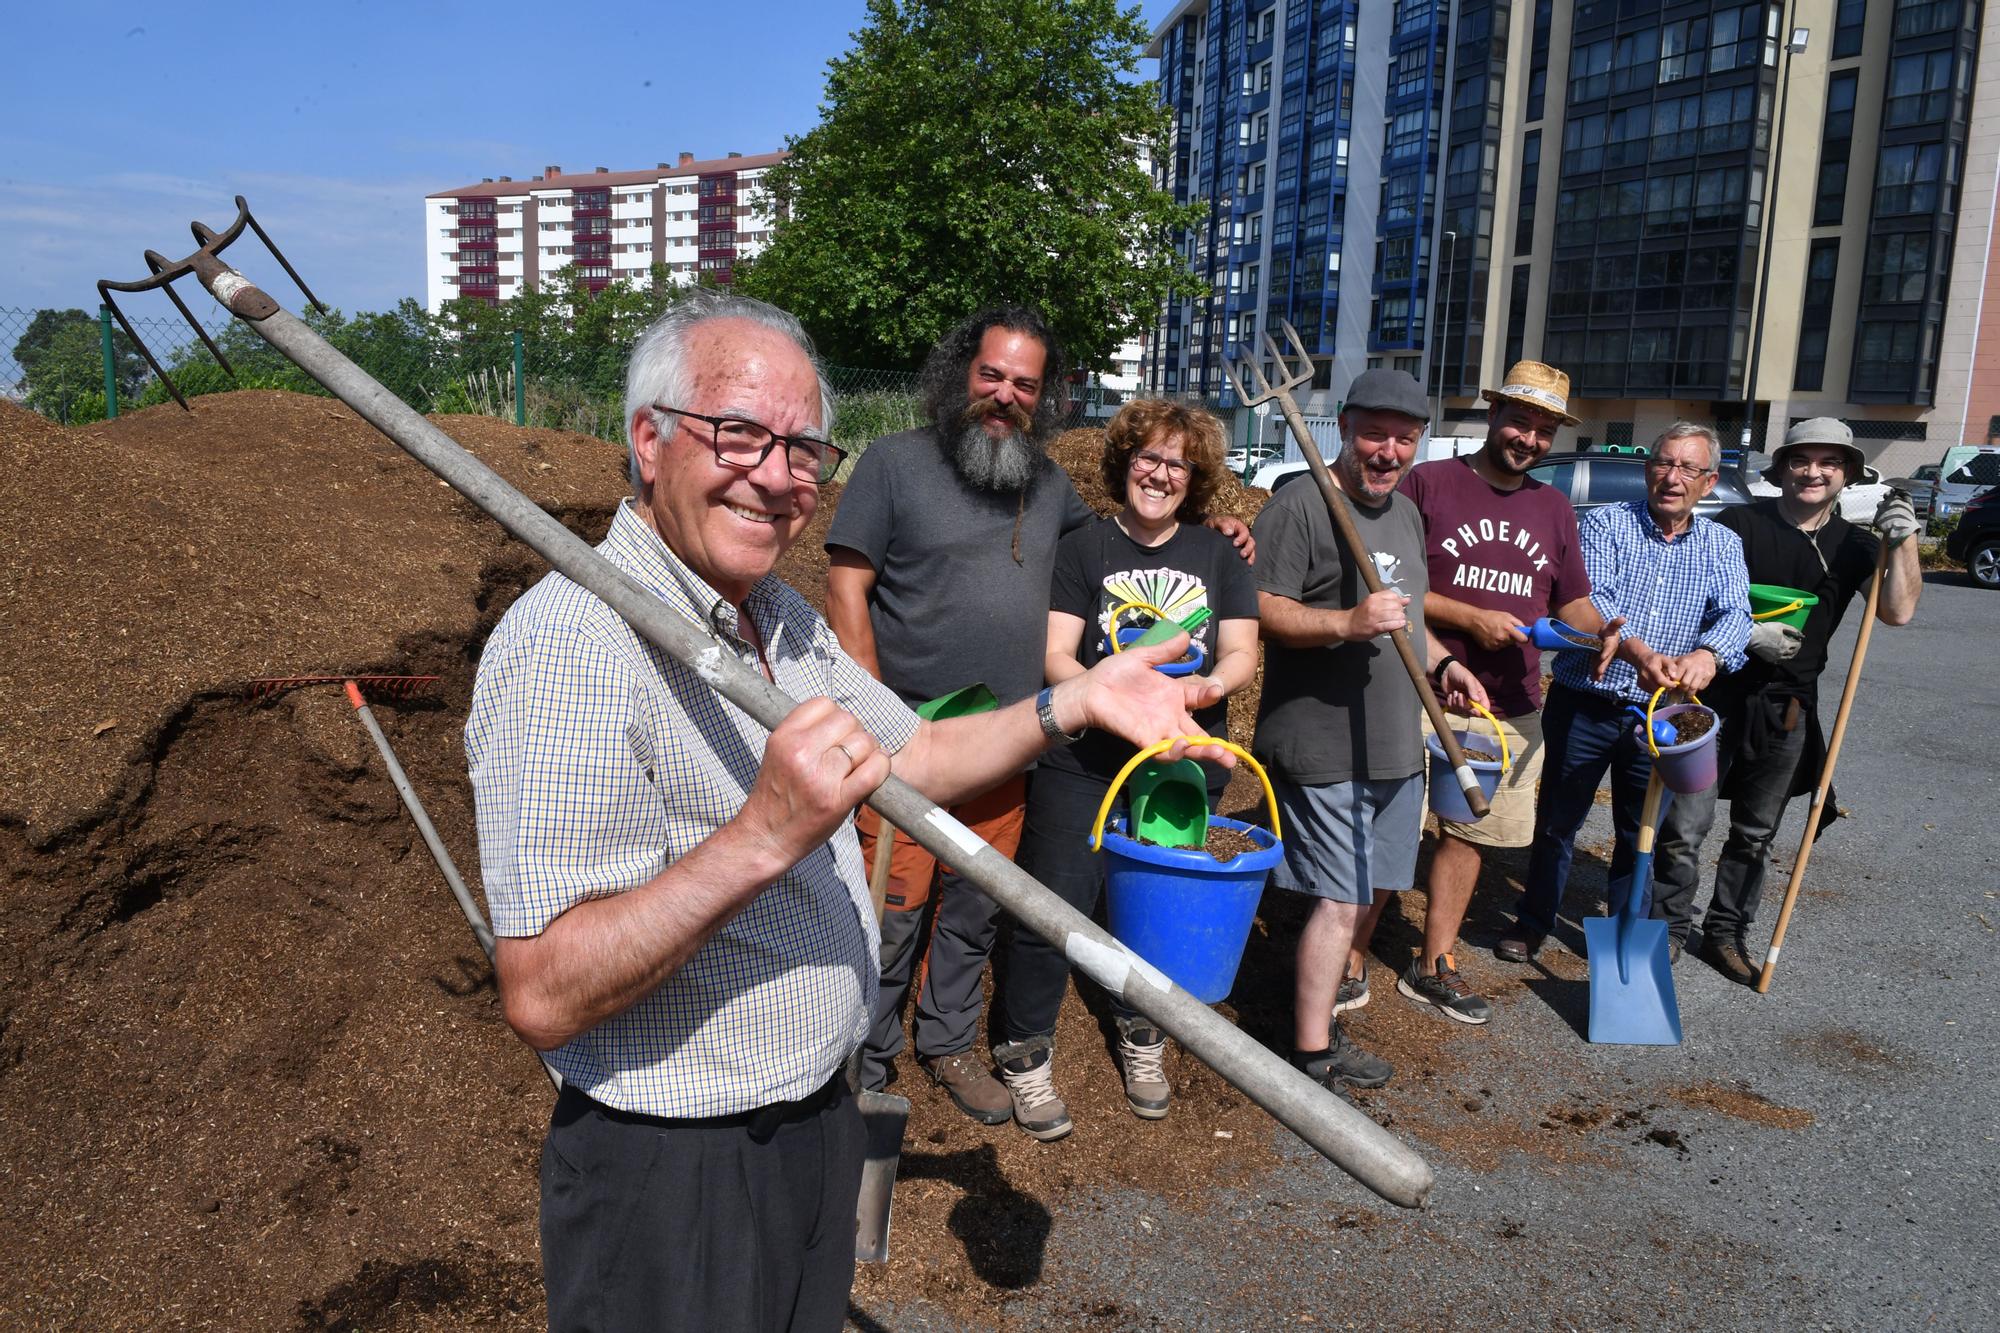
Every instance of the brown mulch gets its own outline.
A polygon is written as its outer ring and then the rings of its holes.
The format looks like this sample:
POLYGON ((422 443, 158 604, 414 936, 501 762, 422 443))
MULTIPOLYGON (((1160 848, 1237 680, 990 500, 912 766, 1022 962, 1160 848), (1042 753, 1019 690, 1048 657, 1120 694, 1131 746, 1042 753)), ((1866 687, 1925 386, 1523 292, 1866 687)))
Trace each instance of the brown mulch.
POLYGON ((1726 1087, 1711 1082, 1684 1088, 1671 1089, 1670 1095, 1688 1105, 1712 1110, 1753 1124, 1796 1131, 1810 1126, 1815 1118, 1810 1111, 1775 1103, 1746 1086, 1726 1087))
MULTIPOLYGON (((548 1081, 500 1019, 489 969, 338 690, 318 687, 246 703, 247 678, 308 673, 438 674, 435 690, 374 709, 461 870, 476 886, 478 866, 460 736, 481 643, 502 610, 543 571, 539 561, 336 401, 275 392, 237 392, 151 409, 71 432, 0 402, 9 573, 0 604, 0 975, 0 1232, 12 1236, 0 1327, 418 1329, 540 1326, 536 1167, 550 1101, 548 1081)), ((900 1087, 915 1103, 897 1198, 895 1258, 856 1281, 861 1305, 926 1298, 965 1321, 993 1321, 1037 1281, 1052 1217, 1108 1188, 1135 1188, 1186 1204, 1275 1164, 1273 1122, 1196 1060, 1171 1056, 1177 1104, 1167 1121, 1142 1124, 1125 1108, 1100 997, 1070 995, 1058 1031, 1062 1084, 1078 1129, 1055 1146, 965 1120, 906 1062, 900 1087)), ((1362 1012, 1355 1030, 1402 1071, 1369 1110, 1444 1152, 1490 1158, 1495 1143, 1555 1155, 1559 1136, 1464 1109, 1431 1124, 1421 1107, 1484 1101, 1462 1073, 1461 1030, 1392 1000, 1362 1012)), ((622 451, 589 438, 458 416, 437 422, 586 539, 599 539, 626 487, 622 451)), ((1276 1045, 1289 1034, 1290 952, 1303 916, 1287 895, 1271 895, 1255 928, 1227 1015, 1276 1045)), ((829 487, 814 524, 781 569, 809 598, 823 603, 826 562, 819 543, 839 496, 829 487)), ((1404 894, 1385 951, 1406 944, 1422 900, 1404 894)), ((1247 742, 1255 690, 1231 702, 1231 735, 1247 742)), ((1223 807, 1263 819, 1255 786, 1237 785, 1223 807)), ((1263 493, 1235 489, 1226 510, 1251 517, 1263 493)))

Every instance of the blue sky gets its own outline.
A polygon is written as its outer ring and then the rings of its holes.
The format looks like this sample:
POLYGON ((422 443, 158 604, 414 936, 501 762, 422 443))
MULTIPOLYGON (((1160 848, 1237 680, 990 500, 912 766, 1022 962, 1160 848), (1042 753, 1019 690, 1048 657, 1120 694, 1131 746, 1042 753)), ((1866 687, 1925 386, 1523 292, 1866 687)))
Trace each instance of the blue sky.
MULTIPOLYGON (((502 174, 525 179, 553 162, 567 169, 643 167, 689 150, 701 158, 772 150, 816 123, 826 60, 846 50, 866 11, 860 0, 740 0, 716 5, 379 3, 374 0, 137 5, 68 1, 14 5, 1 25, 11 54, 0 88, 0 307, 96 306, 95 279, 143 277, 145 248, 176 256, 190 248, 189 219, 224 225, 239 192, 324 301, 349 311, 384 308, 423 289, 421 199, 426 193, 502 174)), ((1146 0, 1142 12, 1154 24, 1172 9, 1172 0, 1146 0)))

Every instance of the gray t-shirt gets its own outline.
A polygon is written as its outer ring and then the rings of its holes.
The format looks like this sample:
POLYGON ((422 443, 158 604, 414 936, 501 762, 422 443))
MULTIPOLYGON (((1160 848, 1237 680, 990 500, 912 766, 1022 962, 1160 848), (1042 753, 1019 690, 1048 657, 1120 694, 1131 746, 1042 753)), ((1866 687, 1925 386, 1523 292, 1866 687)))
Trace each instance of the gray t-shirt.
MULTIPOLYGON (((1292 650, 1265 639, 1265 674, 1253 750, 1259 760, 1295 783, 1311 785, 1408 777, 1423 765, 1418 694, 1387 635, 1364 642, 1292 650)), ((1314 608, 1348 609, 1367 596, 1366 585, 1348 559, 1318 488, 1306 481, 1282 488, 1264 508, 1255 523, 1258 589, 1314 608)), ((1407 594, 1409 628, 1420 663, 1426 659, 1422 606, 1428 584, 1425 541, 1420 513, 1400 492, 1382 509, 1349 503, 1362 539, 1372 553, 1383 584, 1407 594)))
POLYGON ((974 683, 985 683, 1005 706, 1035 693, 1042 686, 1051 576, 1060 536, 1096 518, 1060 465, 1044 457, 1024 494, 983 491, 960 478, 933 429, 884 436, 864 451, 840 497, 825 545, 856 550, 877 572, 870 617, 884 681, 912 706, 974 683))

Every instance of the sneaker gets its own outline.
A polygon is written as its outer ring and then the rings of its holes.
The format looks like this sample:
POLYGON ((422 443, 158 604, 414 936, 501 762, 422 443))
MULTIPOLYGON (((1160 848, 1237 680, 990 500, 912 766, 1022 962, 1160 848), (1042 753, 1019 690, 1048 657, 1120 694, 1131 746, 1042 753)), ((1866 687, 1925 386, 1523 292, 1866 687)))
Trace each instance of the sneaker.
POLYGON ((1361 974, 1357 976, 1343 976, 1338 988, 1332 1013, 1337 1015, 1350 1010, 1357 1010, 1367 1005, 1370 997, 1367 968, 1364 962, 1361 974))
POLYGON ((1502 961, 1520 964, 1532 962, 1544 942, 1543 936, 1517 929, 1500 938, 1494 948, 1494 955, 1502 961))
POLYGON ((1753 986, 1760 975, 1758 967, 1750 961, 1743 943, 1740 939, 1720 938, 1704 935, 1698 955, 1728 979, 1741 985, 1753 986))
POLYGON ((1487 1000, 1464 985, 1452 955, 1447 953, 1436 957, 1434 970, 1427 968, 1422 959, 1414 959, 1398 981, 1397 989, 1404 996, 1435 1009, 1446 1017, 1469 1025, 1483 1025, 1490 1020, 1491 1006, 1487 1000))
POLYGON ((1331 1047, 1326 1051, 1311 1053, 1295 1052, 1293 1058, 1298 1068, 1337 1093, 1341 1084, 1358 1088, 1373 1088, 1385 1085, 1394 1071, 1387 1061, 1364 1050, 1347 1039, 1340 1025, 1333 1027, 1331 1047))
POLYGON ((1118 1021, 1119 1037, 1119 1055, 1128 1105, 1137 1117, 1152 1120, 1164 1118, 1168 1113, 1171 1091, 1164 1069, 1165 1039, 1162 1033, 1141 1019, 1122 1019, 1118 1021))
POLYGON ((969 1050, 946 1056, 920 1058, 920 1065, 936 1084, 944 1087, 954 1104, 967 1115, 983 1124, 1001 1124, 1012 1118, 1012 1100, 1007 1090, 991 1073, 985 1062, 969 1050))
POLYGON ((1053 1086, 1052 1043, 1048 1037, 1037 1037, 996 1047, 993 1054, 999 1065, 999 1073, 1011 1098, 1012 1116, 1017 1125, 1031 1137, 1044 1142, 1058 1139, 1072 1132, 1073 1123, 1065 1104, 1053 1086))

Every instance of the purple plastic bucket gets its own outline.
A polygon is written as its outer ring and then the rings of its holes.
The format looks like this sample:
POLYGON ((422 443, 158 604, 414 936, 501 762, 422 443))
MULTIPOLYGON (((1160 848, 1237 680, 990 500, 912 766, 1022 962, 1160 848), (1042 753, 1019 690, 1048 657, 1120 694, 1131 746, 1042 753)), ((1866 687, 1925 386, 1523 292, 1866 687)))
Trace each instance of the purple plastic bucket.
MULTIPOLYGON (((1671 724, 1681 715, 1698 712, 1709 714, 1712 720, 1709 730, 1694 741, 1668 746, 1660 746, 1653 762, 1667 790, 1680 794, 1695 794, 1706 790, 1716 782, 1719 752, 1716 744, 1720 723, 1711 710, 1699 704, 1680 704, 1654 710, 1654 722, 1664 721, 1671 724)), ((1643 747, 1647 745, 1644 727, 1640 725, 1633 728, 1634 739, 1643 747)))

